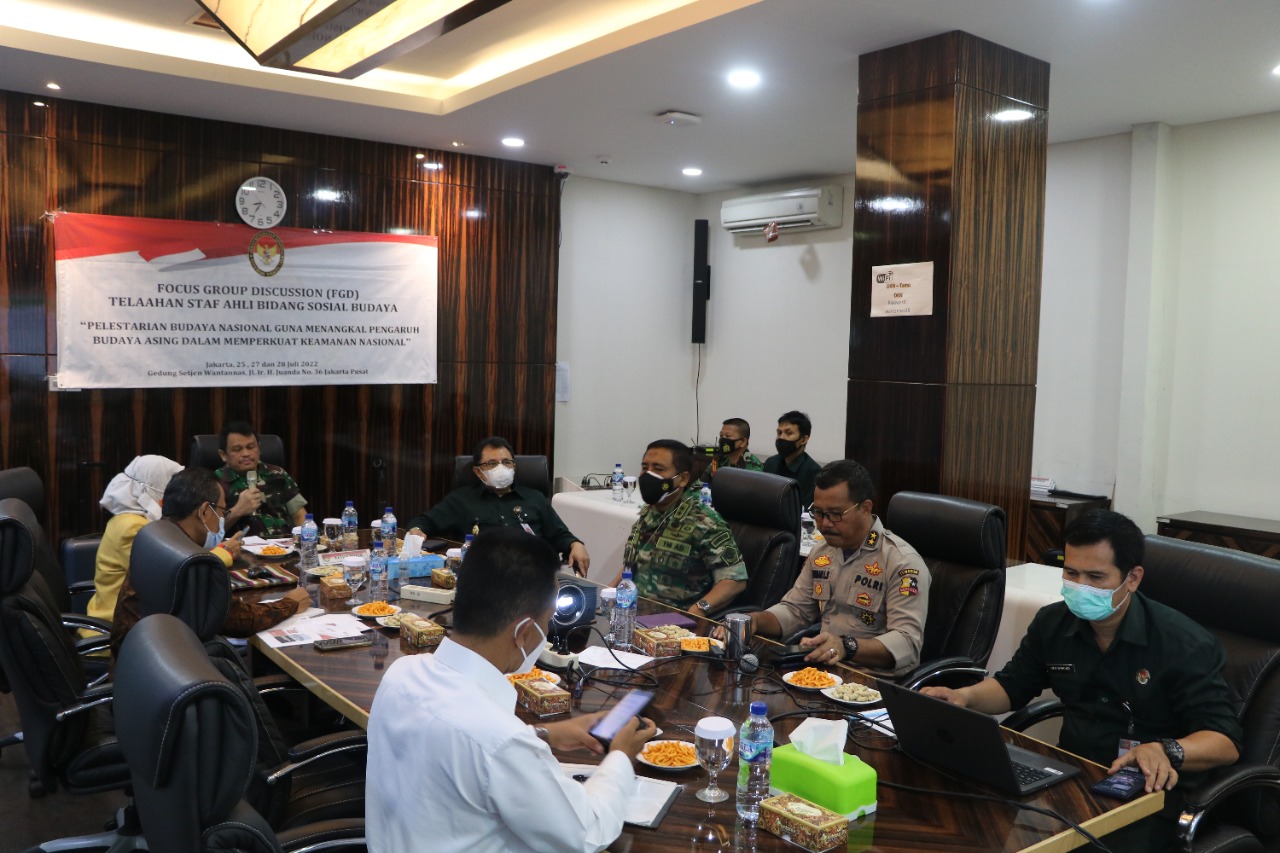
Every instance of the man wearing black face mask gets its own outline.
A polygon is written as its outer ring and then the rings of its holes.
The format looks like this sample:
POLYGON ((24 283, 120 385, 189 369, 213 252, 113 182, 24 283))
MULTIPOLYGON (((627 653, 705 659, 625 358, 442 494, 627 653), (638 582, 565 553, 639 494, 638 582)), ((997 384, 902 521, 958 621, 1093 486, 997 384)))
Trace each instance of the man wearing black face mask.
POLYGON ((763 471, 763 464, 759 457, 749 451, 750 427, 748 422, 740 418, 731 418, 723 422, 717 442, 715 455, 701 477, 704 482, 710 483, 716 471, 723 466, 755 471, 763 471))
POLYGON ((660 440, 650 443, 643 458, 638 487, 646 506, 633 526, 624 551, 624 566, 631 568, 639 595, 706 615, 726 605, 746 587, 747 572, 732 532, 717 512, 701 505, 697 491, 686 489, 692 479, 692 453, 687 446, 675 440, 660 440))
POLYGON ((782 415, 778 421, 775 445, 778 454, 767 459, 762 467, 765 472, 788 477, 797 481, 800 488, 802 506, 809 506, 814 500, 814 481, 821 467, 805 450, 811 433, 811 421, 805 413, 793 410, 782 415))

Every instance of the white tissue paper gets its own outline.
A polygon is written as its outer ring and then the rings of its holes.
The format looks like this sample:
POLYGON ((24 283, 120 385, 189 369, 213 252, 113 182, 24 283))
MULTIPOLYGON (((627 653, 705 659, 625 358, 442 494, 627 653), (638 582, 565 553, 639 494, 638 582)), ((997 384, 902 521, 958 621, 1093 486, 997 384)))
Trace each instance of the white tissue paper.
POLYGON ((810 718, 801 723, 790 735, 790 741, 800 753, 841 767, 845 762, 844 748, 848 732, 848 722, 844 720, 833 720, 810 718))
POLYGON ((422 552, 421 549, 425 540, 424 536, 413 534, 406 534, 404 541, 404 545, 400 554, 401 558, 410 559, 420 556, 422 552))

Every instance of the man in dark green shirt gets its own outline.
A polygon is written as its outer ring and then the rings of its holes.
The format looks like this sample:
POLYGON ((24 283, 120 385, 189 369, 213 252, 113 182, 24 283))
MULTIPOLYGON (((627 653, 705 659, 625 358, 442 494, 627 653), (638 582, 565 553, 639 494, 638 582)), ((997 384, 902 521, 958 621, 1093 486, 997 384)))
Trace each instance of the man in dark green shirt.
MULTIPOLYGON (((922 692, 994 715, 1022 707, 1049 687, 1065 705, 1060 747, 1109 767, 1110 774, 1132 764, 1145 775, 1147 792, 1195 784, 1206 770, 1235 763, 1242 732, 1221 673, 1226 654, 1217 639, 1190 618, 1137 592, 1143 576, 1143 534, 1132 521, 1119 513, 1095 509, 1067 525, 1063 589, 1064 602, 1047 605, 1038 612, 1013 659, 993 677, 965 689, 924 688, 922 692)), ((1180 797, 1166 795, 1166 810, 1153 821, 1139 822, 1122 842, 1133 849, 1157 850, 1170 840, 1180 797)), ((1105 843, 1118 850, 1110 834, 1105 843)))
POLYGON ((811 431, 811 421, 805 413, 793 410, 782 415, 778 421, 775 445, 778 454, 768 458, 763 464, 764 472, 788 477, 798 482, 802 504, 806 508, 812 504, 814 497, 814 481, 822 467, 805 452, 811 431))
POLYGON ((566 557, 576 573, 585 577, 590 564, 590 557, 584 544, 571 533, 555 511, 547 497, 535 489, 514 484, 515 462, 512 447, 506 439, 495 436, 482 440, 473 455, 473 470, 479 482, 455 489, 430 510, 410 519, 407 532, 421 535, 427 533, 461 541, 467 534, 497 526, 520 526, 545 540, 566 557))
POLYGON ((220 455, 224 463, 215 473, 224 492, 229 509, 226 524, 228 532, 247 526, 249 535, 268 537, 289 537, 293 527, 303 524, 308 501, 300 494, 297 484, 283 468, 261 461, 257 433, 252 425, 243 421, 232 421, 224 426, 220 434, 220 455))
POLYGON ((715 455, 704 471, 701 478, 703 482, 710 483, 716 471, 723 467, 731 467, 754 471, 763 471, 763 464, 759 458, 749 450, 750 424, 742 418, 731 418, 723 422, 717 442, 715 455))

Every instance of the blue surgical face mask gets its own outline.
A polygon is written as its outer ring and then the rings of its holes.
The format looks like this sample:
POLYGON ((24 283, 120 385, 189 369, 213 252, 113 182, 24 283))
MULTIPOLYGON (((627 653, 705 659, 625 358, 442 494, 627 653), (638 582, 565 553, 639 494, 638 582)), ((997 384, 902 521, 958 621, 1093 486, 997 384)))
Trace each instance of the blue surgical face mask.
POLYGON ((207 531, 206 538, 204 546, 205 550, 211 550, 222 542, 225 537, 225 518, 215 510, 218 515, 218 529, 215 531, 207 531))
POLYGON ((1105 620, 1115 613, 1128 597, 1128 590, 1119 604, 1112 605, 1112 598, 1115 591, 1124 585, 1124 579, 1116 589, 1102 589, 1063 579, 1062 595, 1071 613, 1082 620, 1094 622, 1105 620))

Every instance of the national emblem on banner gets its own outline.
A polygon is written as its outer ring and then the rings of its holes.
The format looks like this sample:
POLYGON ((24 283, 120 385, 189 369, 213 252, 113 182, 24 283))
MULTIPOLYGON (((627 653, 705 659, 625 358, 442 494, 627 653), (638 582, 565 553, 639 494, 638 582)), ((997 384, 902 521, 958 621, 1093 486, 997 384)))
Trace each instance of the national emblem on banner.
POLYGON ((282 240, 273 232, 264 230, 256 233, 249 243, 249 262, 253 269, 260 275, 266 277, 273 276, 282 269, 284 262, 284 246, 282 240))

